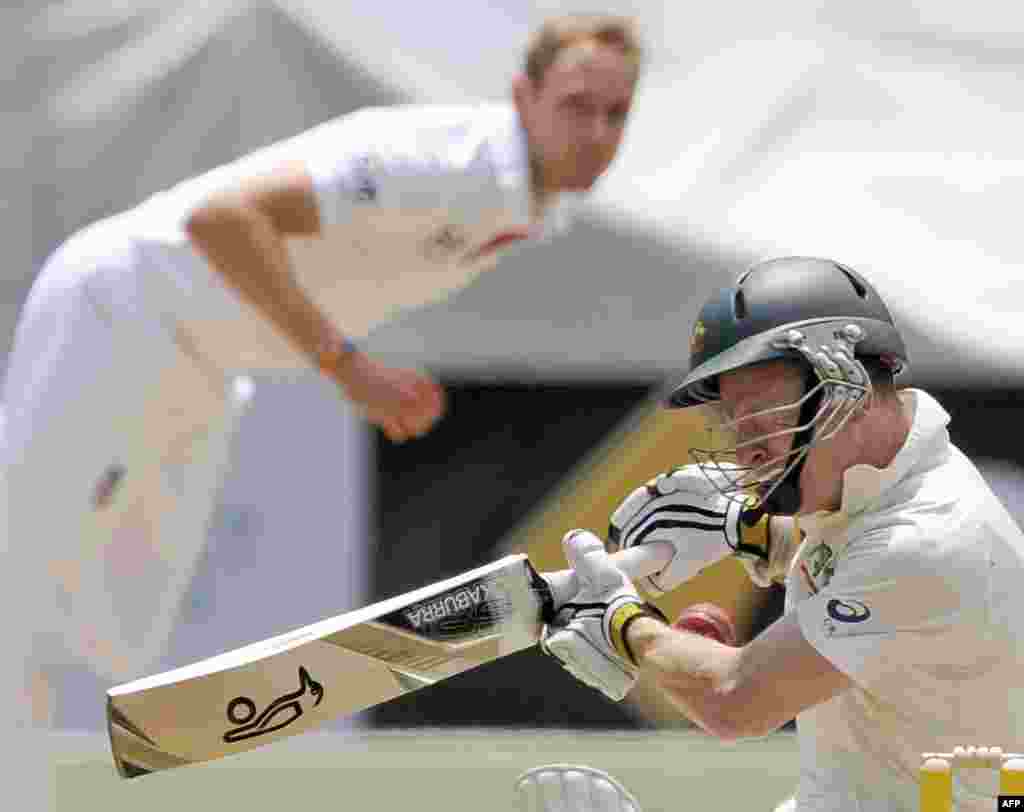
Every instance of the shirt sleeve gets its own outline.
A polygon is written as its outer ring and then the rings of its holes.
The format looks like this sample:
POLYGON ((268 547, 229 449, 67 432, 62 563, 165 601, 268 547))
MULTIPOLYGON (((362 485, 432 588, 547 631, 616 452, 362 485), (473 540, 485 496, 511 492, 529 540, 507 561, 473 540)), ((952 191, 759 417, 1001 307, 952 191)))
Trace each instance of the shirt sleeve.
POLYGON ((869 689, 893 669, 955 665, 964 657, 974 657, 975 649, 958 644, 963 639, 978 637, 985 622, 989 539, 985 536, 959 536, 940 531, 930 533, 912 524, 873 532, 851 543, 827 587, 795 607, 802 631, 809 644, 861 686, 869 689))
POLYGON ((303 160, 312 179, 322 224, 326 227, 347 222, 358 207, 431 210, 454 206, 458 201, 473 202, 466 193, 481 185, 476 171, 470 171, 474 154, 471 141, 467 149, 468 127, 451 122, 441 115, 438 121, 431 117, 431 110, 412 107, 364 109, 329 123, 316 130, 303 146, 303 160))
POLYGON ((302 147, 302 159, 312 179, 322 227, 348 222, 355 207, 379 204, 380 194, 380 162, 372 133, 372 127, 365 114, 354 114, 333 121, 315 131, 302 147))

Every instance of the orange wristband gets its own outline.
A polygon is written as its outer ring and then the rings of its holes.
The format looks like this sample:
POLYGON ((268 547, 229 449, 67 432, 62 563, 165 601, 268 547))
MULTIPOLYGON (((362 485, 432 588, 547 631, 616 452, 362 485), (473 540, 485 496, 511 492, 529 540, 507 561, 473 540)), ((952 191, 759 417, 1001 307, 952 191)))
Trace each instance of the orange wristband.
POLYGON ((335 370, 342 359, 356 352, 358 348, 350 339, 338 332, 333 331, 322 342, 316 356, 316 365, 319 371, 324 372, 335 370))

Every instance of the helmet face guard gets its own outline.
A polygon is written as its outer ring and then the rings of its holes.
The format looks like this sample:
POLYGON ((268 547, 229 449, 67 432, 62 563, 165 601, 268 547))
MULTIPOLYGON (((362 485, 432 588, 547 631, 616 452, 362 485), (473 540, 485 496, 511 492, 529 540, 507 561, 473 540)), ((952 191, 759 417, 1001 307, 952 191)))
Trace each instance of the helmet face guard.
POLYGON ((855 413, 869 402, 873 392, 870 378, 862 363, 854 357, 854 347, 864 331, 852 323, 835 331, 836 323, 822 323, 809 330, 790 329, 773 343, 795 351, 808 362, 813 373, 810 383, 802 397, 790 403, 770 407, 740 418, 720 422, 717 427, 726 437, 739 433, 743 424, 750 420, 781 417, 787 425, 752 438, 715 448, 692 448, 689 455, 721 494, 749 509, 759 507, 774 514, 793 514, 799 509, 799 476, 809 451, 839 433, 855 413), (739 465, 738 459, 743 449, 759 446, 778 437, 790 437, 790 450, 756 465, 739 465), (833 339, 830 343, 821 343, 827 336, 833 339))
POLYGON ((782 514, 796 513, 800 505, 799 478, 809 450, 835 436, 870 402, 873 392, 870 377, 860 358, 875 357, 897 374, 907 360, 903 342, 884 303, 868 282, 850 268, 830 260, 804 257, 785 257, 754 265, 731 287, 721 291, 704 305, 691 337, 691 372, 670 394, 667 405, 672 409, 719 402, 719 377, 723 374, 772 360, 795 360, 806 370, 807 381, 802 396, 790 403, 775 405, 736 420, 724 416, 717 426, 727 434, 740 432, 745 421, 768 418, 777 425, 760 436, 715 448, 691 449, 693 459, 723 495, 742 504, 782 514), (789 450, 755 466, 737 466, 738 458, 744 450, 782 436, 791 437, 789 450))

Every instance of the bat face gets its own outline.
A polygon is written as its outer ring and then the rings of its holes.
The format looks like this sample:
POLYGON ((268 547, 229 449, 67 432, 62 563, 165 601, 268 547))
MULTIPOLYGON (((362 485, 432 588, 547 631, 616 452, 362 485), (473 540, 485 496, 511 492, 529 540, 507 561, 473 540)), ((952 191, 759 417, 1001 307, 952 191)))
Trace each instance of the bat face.
POLYGON ((169 672, 112 688, 107 694, 108 726, 114 759, 121 776, 128 777, 231 755, 314 728, 327 720, 356 713, 537 643, 548 595, 544 584, 523 555, 515 555, 439 583, 169 672))

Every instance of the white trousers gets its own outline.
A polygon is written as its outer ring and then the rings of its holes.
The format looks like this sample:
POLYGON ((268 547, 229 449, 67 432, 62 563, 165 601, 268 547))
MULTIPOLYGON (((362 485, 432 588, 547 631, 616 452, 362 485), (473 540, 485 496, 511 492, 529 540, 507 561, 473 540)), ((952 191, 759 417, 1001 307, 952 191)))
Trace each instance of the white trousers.
POLYGON ((112 238, 109 229, 95 228, 71 239, 54 254, 37 279, 20 317, 4 383, 0 470, 0 508, 6 521, 1 538, 0 597, 9 663, 0 711, 9 730, 46 727, 47 670, 68 661, 86 661, 99 675, 118 681, 141 675, 163 650, 205 539, 218 488, 229 461, 231 435, 251 393, 247 378, 234 379, 205 363, 177 328, 169 298, 161 298, 158 279, 129 240, 112 238))

